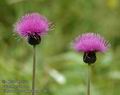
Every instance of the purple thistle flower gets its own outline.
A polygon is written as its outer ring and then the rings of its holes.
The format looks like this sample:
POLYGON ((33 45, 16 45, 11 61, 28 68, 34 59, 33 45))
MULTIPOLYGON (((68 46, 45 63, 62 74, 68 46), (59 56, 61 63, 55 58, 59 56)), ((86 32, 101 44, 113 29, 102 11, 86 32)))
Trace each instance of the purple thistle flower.
POLYGON ((76 51, 79 52, 84 52, 84 56, 83 59, 85 63, 94 63, 96 60, 96 52, 104 52, 108 49, 109 45, 107 41, 102 37, 98 34, 92 33, 87 33, 83 34, 81 36, 77 37, 75 41, 73 46, 76 51))
POLYGON ((41 37, 42 36, 46 34, 47 34, 48 30, 49 32, 50 24, 46 18, 38 13, 30 13, 28 14, 27 14, 24 16, 19 20, 18 21, 15 25, 15 30, 19 35, 23 37, 27 37, 28 38, 28 42, 32 45, 36 44, 35 45, 40 43, 41 37))
POLYGON ((28 38, 27 39, 29 44, 32 45, 33 45, 33 65, 32 80, 32 95, 36 94, 35 93, 35 79, 36 63, 36 45, 38 45, 41 41, 41 36, 42 36, 48 33, 49 29, 50 27, 51 29, 51 23, 49 23, 47 19, 43 16, 37 13, 30 13, 24 16, 15 24, 14 29, 17 33, 18 34, 22 37, 28 38))

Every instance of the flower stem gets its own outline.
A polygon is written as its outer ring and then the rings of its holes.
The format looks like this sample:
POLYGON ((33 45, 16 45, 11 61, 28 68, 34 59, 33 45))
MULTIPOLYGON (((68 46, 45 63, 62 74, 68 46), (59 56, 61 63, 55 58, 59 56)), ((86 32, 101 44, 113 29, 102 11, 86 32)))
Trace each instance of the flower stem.
POLYGON ((32 82, 32 95, 35 95, 35 77, 36 65, 35 67, 36 63, 36 48, 34 44, 33 49, 33 69, 32 82))
POLYGON ((87 87, 87 95, 90 95, 90 86, 91 74, 91 66, 92 65, 88 64, 88 74, 87 87))

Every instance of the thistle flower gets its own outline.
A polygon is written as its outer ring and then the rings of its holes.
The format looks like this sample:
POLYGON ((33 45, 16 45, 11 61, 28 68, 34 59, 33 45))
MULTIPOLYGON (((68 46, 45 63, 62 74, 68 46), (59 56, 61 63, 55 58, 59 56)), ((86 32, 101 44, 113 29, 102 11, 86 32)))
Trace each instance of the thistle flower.
POLYGON ((51 25, 45 17, 37 13, 31 13, 29 14, 28 14, 24 16, 19 20, 18 21, 15 25, 14 30, 22 37, 24 37, 28 39, 28 43, 32 45, 33 45, 33 70, 32 74, 33 72, 32 77, 32 95, 35 95, 35 79, 36 63, 36 45, 40 43, 41 41, 41 36, 42 36, 48 33, 49 29, 51 25))
POLYGON ((107 41, 102 37, 98 34, 94 33, 86 33, 84 34, 80 35, 82 36, 77 37, 74 43, 74 46, 73 46, 76 51, 79 52, 84 52, 83 61, 86 63, 91 64, 95 62, 96 60, 96 52, 104 52, 108 49, 109 45, 107 41))
POLYGON ((41 39, 41 36, 45 35, 49 31, 50 25, 50 24, 46 18, 38 13, 30 13, 28 14, 27 14, 24 16, 19 20, 18 21, 15 25, 15 29, 14 29, 20 36, 25 37, 28 39, 28 43, 32 45, 36 45, 40 43, 41 39))

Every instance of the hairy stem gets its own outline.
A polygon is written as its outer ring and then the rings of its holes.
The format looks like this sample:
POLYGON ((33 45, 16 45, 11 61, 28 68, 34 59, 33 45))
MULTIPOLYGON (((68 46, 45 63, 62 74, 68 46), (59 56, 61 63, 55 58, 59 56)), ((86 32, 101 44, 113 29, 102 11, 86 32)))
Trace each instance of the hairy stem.
POLYGON ((35 95, 35 77, 36 65, 35 67, 36 63, 36 48, 34 44, 33 49, 33 69, 32 82, 32 95, 35 95))
POLYGON ((90 95, 90 87, 91 75, 91 66, 92 65, 88 64, 88 73, 87 86, 87 95, 90 95))

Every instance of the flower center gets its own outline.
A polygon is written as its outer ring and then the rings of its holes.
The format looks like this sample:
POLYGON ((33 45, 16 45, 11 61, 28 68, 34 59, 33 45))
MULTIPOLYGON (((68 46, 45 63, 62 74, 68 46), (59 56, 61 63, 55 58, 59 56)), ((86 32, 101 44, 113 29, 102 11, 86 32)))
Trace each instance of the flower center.
POLYGON ((29 35, 28 38, 28 43, 31 45, 38 45, 41 41, 41 37, 37 34, 33 35, 29 35))
POLYGON ((83 57, 83 61, 86 63, 91 64, 95 63, 96 59, 96 53, 94 52, 85 52, 83 57))

